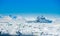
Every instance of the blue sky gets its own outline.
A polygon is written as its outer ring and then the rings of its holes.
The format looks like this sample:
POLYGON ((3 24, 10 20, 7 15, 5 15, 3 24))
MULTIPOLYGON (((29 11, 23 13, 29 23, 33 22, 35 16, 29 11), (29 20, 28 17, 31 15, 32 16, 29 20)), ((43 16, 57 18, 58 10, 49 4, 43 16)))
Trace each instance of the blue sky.
POLYGON ((25 14, 23 15, 28 14, 36 14, 34 15, 41 14, 48 14, 52 15, 50 14, 59 15, 60 13, 60 0, 0 0, 0 14, 25 14))

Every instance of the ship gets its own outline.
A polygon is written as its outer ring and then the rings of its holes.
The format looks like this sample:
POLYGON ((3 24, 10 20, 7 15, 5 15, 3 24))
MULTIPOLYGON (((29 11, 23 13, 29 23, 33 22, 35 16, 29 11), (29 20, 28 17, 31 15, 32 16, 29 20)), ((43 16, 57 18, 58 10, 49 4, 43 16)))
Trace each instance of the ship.
POLYGON ((49 20, 47 19, 43 16, 40 17, 39 15, 36 20, 30 21, 26 21, 29 23, 52 23, 52 20, 49 20))

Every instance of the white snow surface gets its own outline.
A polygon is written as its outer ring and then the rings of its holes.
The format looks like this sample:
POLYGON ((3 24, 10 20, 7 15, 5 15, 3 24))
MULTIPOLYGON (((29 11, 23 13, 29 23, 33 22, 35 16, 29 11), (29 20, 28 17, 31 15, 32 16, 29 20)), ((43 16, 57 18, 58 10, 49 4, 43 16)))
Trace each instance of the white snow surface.
MULTIPOLYGON (((0 31, 2 31, 2 35, 3 33, 8 33, 12 35, 14 34, 14 35, 17 34, 16 31, 18 31, 21 32, 22 34, 24 34, 24 35, 32 34, 37 36, 60 36, 60 18, 53 18, 54 19, 52 23, 28 23, 26 22, 28 20, 29 21, 31 19, 31 20, 35 20, 34 17, 31 18, 27 18, 28 17, 24 18, 25 17, 17 16, 17 18, 16 19, 13 19, 11 17, 8 16, 4 16, 3 18, 0 18, 0 31)), ((51 19, 52 19, 52 18, 51 19)))

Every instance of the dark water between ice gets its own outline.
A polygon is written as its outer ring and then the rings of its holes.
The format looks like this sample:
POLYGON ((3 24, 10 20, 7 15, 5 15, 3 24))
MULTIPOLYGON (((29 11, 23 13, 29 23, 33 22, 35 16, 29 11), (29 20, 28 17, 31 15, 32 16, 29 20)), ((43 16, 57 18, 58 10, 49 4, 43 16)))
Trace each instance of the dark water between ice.
POLYGON ((20 32, 18 35, 14 35, 6 34, 1 34, 1 33, 0 31, 0 36, 34 36, 32 35, 22 35, 20 32))

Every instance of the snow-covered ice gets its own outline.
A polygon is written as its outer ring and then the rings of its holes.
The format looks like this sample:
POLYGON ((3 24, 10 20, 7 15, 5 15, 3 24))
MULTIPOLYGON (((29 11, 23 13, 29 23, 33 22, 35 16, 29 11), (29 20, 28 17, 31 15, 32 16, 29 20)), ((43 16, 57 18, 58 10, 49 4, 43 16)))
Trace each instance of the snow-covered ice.
MULTIPOLYGON (((58 18, 54 18, 54 21, 51 23, 28 23, 25 21, 29 20, 30 20, 30 19, 19 16, 18 15, 16 19, 12 19, 12 17, 6 16, 2 17, 4 18, 0 18, 0 32, 1 30, 2 34, 4 33, 8 33, 12 35, 16 35, 17 33, 16 32, 18 31, 22 33, 23 35, 27 35, 30 34, 28 35, 32 34, 30 35, 43 36, 60 36, 60 19, 58 18)), ((34 19, 35 20, 33 17, 31 20, 34 19)))

